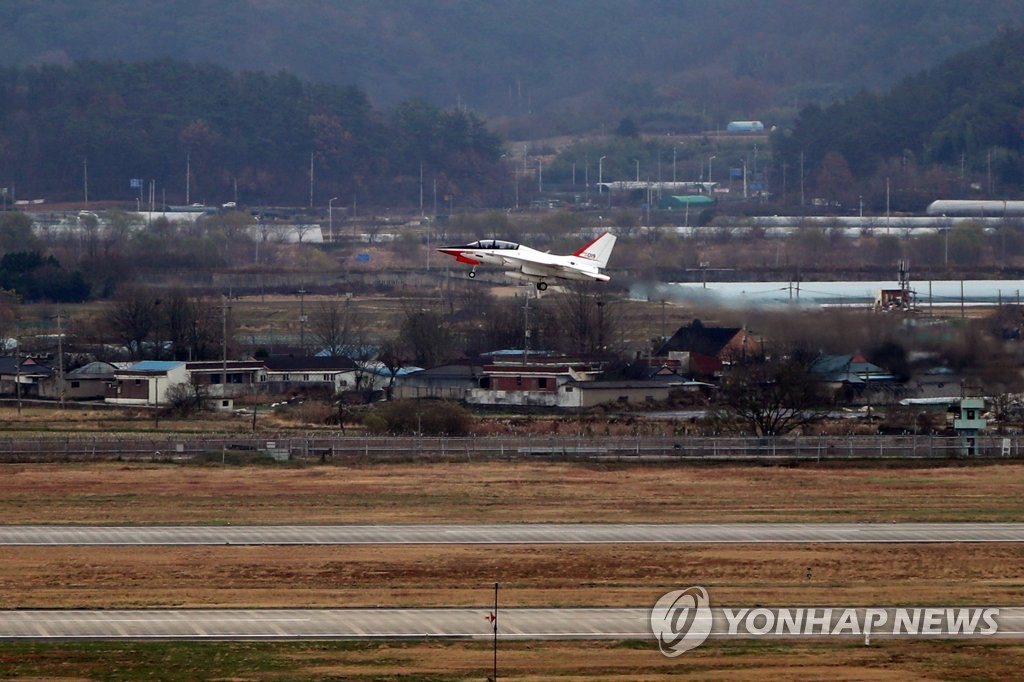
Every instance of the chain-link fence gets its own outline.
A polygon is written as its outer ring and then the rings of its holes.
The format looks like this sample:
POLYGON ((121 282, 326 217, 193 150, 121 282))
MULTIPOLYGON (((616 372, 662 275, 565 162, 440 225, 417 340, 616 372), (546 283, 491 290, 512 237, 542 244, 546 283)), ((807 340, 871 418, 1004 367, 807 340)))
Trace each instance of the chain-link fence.
POLYGON ((123 460, 128 461, 208 461, 230 463, 260 461, 325 462, 355 462, 531 460, 619 462, 810 462, 856 460, 919 460, 1020 458, 1021 438, 1014 436, 980 436, 969 442, 954 436, 929 435, 753 438, 735 437, 482 437, 448 438, 424 437, 348 437, 332 435, 287 433, 277 436, 204 438, 164 436, 87 437, 69 436, 58 438, 0 439, 0 462, 123 460))

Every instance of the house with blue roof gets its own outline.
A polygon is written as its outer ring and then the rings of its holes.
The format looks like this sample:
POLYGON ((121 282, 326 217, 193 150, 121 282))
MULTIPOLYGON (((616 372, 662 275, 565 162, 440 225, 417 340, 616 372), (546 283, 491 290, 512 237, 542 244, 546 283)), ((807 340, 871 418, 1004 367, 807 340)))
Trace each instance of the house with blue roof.
POLYGON ((148 360, 137 362, 126 368, 115 370, 113 379, 107 386, 104 402, 125 405, 159 405, 168 403, 167 392, 172 385, 189 381, 185 362, 148 360))
POLYGON ((113 380, 107 386, 105 402, 126 405, 159 405, 168 403, 168 392, 175 385, 188 384, 210 397, 222 400, 222 407, 230 407, 230 398, 252 391, 266 383, 266 368, 262 362, 250 360, 206 361, 160 361, 149 360, 138 362, 126 368, 115 370, 113 380))

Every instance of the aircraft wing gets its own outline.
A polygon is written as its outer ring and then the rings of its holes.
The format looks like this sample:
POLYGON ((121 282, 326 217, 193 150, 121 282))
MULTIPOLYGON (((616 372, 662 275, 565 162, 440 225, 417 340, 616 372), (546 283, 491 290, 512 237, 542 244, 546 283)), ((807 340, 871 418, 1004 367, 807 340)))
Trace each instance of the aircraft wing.
POLYGON ((601 273, 595 268, 557 263, 538 263, 520 259, 517 264, 524 275, 540 277, 554 277, 563 279, 589 281, 609 281, 609 277, 601 273))

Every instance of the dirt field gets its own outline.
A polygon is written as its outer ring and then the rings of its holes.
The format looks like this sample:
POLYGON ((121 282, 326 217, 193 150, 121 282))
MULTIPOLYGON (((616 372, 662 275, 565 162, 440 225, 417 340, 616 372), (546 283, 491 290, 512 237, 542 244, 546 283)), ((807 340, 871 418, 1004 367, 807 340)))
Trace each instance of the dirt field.
MULTIPOLYGON (((914 545, 648 546, 644 545, 239 547, 22 547, 6 549, 0 565, 0 608, 452 606, 488 606, 495 580, 501 583, 504 606, 648 606, 667 590, 697 583, 708 588, 715 605, 837 605, 1024 604, 1024 548, 1016 544, 914 545)), ((835 469, 748 467, 601 467, 532 463, 340 466, 286 468, 110 464, 4 465, 0 515, 11 524, 521 522, 1020 520, 1024 498, 1024 466, 1017 464, 972 467, 835 469)), ((502 679, 765 679, 929 679, 967 676, 1002 680, 1015 674, 1024 646, 1006 644, 883 642, 871 647, 846 643, 719 642, 707 644, 679 659, 666 659, 649 643, 533 642, 502 646, 502 679)), ((479 642, 438 643, 153 645, 124 643, 0 645, 0 669, 13 678, 326 679, 482 679, 490 670, 490 650, 479 642), (193 662, 180 676, 162 675, 176 655, 193 662), (138 667, 149 659, 156 673, 138 667)))

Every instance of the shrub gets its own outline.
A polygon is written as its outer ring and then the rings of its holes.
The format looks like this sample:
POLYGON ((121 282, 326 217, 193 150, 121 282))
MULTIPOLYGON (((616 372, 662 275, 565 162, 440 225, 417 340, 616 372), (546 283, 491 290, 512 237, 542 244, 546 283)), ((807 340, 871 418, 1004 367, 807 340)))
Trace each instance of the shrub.
POLYGON ((364 425, 371 431, 408 435, 461 436, 468 434, 473 421, 471 413, 458 403, 427 400, 400 400, 381 403, 374 407, 374 411, 363 420, 364 425))

